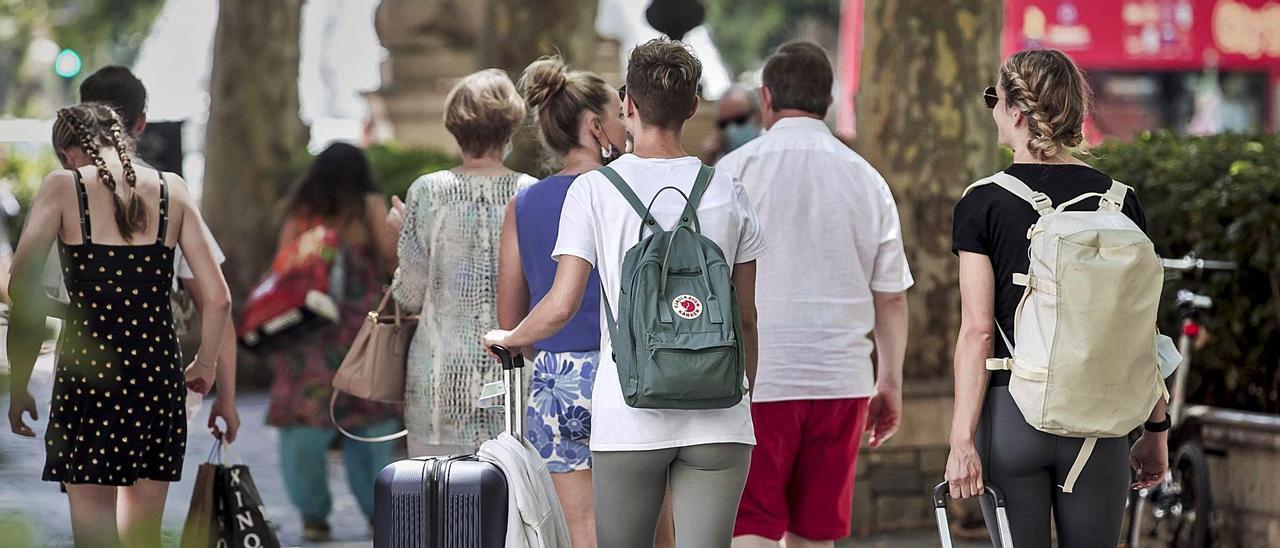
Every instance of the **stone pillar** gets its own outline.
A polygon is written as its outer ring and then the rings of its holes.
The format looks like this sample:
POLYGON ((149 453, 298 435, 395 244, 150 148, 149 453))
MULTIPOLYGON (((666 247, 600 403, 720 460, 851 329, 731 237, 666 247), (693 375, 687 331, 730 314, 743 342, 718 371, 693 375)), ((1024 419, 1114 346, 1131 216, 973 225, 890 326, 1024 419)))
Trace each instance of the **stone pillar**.
POLYGON ((432 148, 457 152, 456 144, 443 125, 443 108, 446 95, 456 80, 480 68, 479 52, 486 13, 486 2, 458 0, 382 0, 376 12, 375 27, 381 43, 389 52, 382 64, 382 88, 368 94, 376 135, 381 140, 391 140, 407 146, 432 148))

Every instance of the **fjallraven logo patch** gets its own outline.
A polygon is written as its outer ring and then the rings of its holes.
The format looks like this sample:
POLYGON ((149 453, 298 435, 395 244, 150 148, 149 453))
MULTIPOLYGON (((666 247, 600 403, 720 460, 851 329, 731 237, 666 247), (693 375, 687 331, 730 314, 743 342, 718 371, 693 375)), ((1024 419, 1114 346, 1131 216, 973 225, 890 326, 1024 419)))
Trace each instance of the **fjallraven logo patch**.
POLYGON ((687 319, 695 319, 701 316, 703 309, 703 305, 700 300, 691 295, 686 294, 675 297, 672 302, 672 307, 675 313, 682 318, 687 319))

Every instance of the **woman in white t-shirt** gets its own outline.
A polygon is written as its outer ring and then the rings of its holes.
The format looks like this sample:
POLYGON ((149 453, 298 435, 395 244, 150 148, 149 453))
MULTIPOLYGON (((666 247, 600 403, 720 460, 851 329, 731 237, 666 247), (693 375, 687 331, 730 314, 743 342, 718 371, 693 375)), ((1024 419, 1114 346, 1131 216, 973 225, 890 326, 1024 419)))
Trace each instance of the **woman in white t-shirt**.
MULTIPOLYGON (((594 385, 591 445, 598 544, 611 547, 651 546, 667 483, 671 487, 677 546, 729 546, 739 499, 747 475, 754 438, 748 398, 727 409, 698 410, 638 409, 624 404, 607 328, 601 330, 601 366, 594 385)), ((641 231, 641 219, 601 172, 580 175, 568 190, 561 217, 558 239, 553 255, 560 263, 550 292, 514 331, 492 331, 484 337, 483 344, 522 348, 557 332, 574 314, 584 295, 593 265, 610 302, 618 302, 623 257, 641 231)), ((634 139, 635 151, 609 164, 646 204, 664 187, 674 186, 688 193, 702 164, 679 146, 683 124, 696 110, 700 63, 678 42, 657 38, 634 49, 630 57, 623 111, 625 122, 634 139)), ((732 281, 738 295, 749 382, 754 382, 756 355, 755 262, 765 247, 761 228, 741 186, 727 174, 715 174, 697 210, 702 233, 720 247, 733 268, 732 281)), ((663 193, 650 209, 655 219, 665 227, 677 222, 686 202, 677 193, 663 193)))

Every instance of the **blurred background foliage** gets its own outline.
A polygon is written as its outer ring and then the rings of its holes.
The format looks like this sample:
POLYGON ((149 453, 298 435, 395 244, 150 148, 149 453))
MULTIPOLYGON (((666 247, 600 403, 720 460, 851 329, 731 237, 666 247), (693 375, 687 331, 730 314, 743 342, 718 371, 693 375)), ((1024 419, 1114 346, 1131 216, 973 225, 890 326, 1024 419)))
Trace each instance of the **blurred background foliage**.
MULTIPOLYGON (((73 49, 80 57, 85 67, 98 67, 110 64, 130 65, 138 52, 165 0, 0 0, 0 112, 20 117, 40 115, 43 110, 40 80, 56 78, 48 68, 52 58, 48 53, 27 57, 31 48, 52 48, 52 55, 65 48, 73 49)), ((88 72, 82 71, 78 77, 64 80, 61 85, 75 87, 88 72)))
POLYGON ((774 0, 703 0, 706 10, 706 23, 725 61, 734 74, 760 67, 773 50, 786 41, 800 37, 813 39, 827 46, 834 46, 836 31, 840 17, 840 0, 792 0, 785 2, 774 0))
POLYGON ((1094 149, 1088 161, 1121 182, 1134 186, 1147 213, 1149 233, 1163 257, 1180 257, 1192 251, 1202 258, 1236 261, 1239 271, 1188 276, 1187 281, 1166 284, 1161 326, 1163 332, 1175 337, 1181 330, 1173 300, 1177 289, 1184 286, 1213 298, 1215 307, 1201 318, 1210 335, 1207 345, 1195 353, 1188 401, 1253 411, 1280 412, 1280 139, 1275 135, 1226 134, 1208 137, 1184 137, 1165 132, 1144 132, 1130 142, 1108 142, 1094 149))

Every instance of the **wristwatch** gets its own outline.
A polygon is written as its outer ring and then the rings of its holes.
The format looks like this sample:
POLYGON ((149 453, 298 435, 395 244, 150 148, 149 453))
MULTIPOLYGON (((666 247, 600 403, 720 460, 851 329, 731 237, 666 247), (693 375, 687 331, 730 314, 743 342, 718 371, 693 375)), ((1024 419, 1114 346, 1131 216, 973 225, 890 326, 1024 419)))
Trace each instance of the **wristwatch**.
POLYGON ((1168 431, 1171 427, 1171 417, 1167 412, 1165 418, 1161 421, 1158 422, 1146 421, 1143 426, 1144 430, 1148 432, 1152 432, 1156 433, 1168 431))

